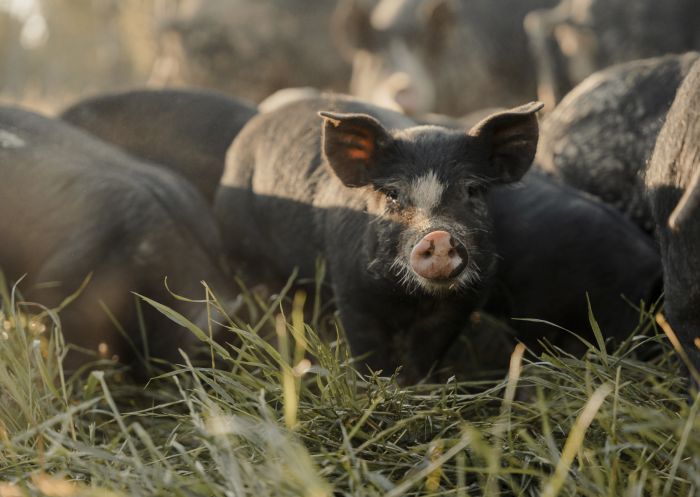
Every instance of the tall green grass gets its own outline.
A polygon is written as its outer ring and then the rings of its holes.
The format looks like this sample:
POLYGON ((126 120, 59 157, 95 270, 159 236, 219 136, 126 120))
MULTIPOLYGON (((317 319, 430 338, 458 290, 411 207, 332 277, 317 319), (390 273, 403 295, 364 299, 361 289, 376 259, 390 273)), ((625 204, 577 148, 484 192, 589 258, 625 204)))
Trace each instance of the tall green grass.
POLYGON ((551 347, 539 358, 517 347, 508 370, 494 381, 458 381, 402 387, 394 379, 357 371, 340 332, 321 341, 315 328, 304 322, 300 294, 286 316, 278 299, 258 309, 259 323, 230 325, 225 345, 209 343, 208 335, 167 308, 159 308, 176 322, 191 328, 214 357, 217 368, 196 366, 184 352, 181 363, 143 387, 125 381, 121 367, 103 362, 90 374, 66 378, 59 365, 64 349, 57 315, 43 328, 32 323, 31 315, 44 311, 21 303, 3 288, 0 343, 0 497, 32 495, 75 496, 386 496, 414 495, 429 496, 700 496, 700 400, 688 398, 679 362, 650 315, 642 315, 642 328, 614 351, 601 338, 580 358, 551 347), (635 348, 648 343, 658 343, 659 353, 646 362, 636 358, 635 348))

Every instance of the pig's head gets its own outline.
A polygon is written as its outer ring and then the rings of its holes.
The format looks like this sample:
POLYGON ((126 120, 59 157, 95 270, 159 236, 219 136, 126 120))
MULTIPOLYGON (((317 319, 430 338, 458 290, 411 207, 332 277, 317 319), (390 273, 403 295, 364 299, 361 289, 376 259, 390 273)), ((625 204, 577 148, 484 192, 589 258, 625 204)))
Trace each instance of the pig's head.
MULTIPOLYGON (((382 0, 373 5, 365 0, 345 0, 340 2, 334 19, 337 42, 345 56, 353 65, 353 72, 350 84, 351 93, 382 106, 403 112, 409 115, 422 115, 436 110, 436 102, 443 89, 432 76, 434 67, 441 67, 441 76, 448 69, 441 61, 454 43, 453 38, 457 14, 456 3, 451 0, 382 0)), ((471 55, 460 48, 460 66, 471 55)))
POLYGON ((495 258, 491 245, 490 218, 485 196, 491 186, 519 180, 531 165, 538 141, 538 125, 535 113, 543 106, 539 102, 490 115, 467 132, 432 126, 421 126, 398 130, 388 130, 375 118, 366 114, 319 113, 325 120, 323 128, 323 152, 328 165, 346 188, 358 189, 370 218, 363 242, 369 258, 368 270, 376 277, 394 281, 410 292, 444 295, 470 289, 489 273, 495 258))

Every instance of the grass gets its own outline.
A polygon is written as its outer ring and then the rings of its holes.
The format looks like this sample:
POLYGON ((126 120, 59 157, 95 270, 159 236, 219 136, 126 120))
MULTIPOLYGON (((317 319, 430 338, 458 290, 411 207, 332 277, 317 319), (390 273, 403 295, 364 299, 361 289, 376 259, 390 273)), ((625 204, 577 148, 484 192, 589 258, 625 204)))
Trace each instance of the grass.
MULTIPOLYGON (((142 387, 125 381, 123 368, 110 363, 98 364, 91 374, 65 378, 59 360, 64 350, 57 316, 44 328, 29 317, 42 311, 19 303, 13 294, 3 289, 0 322, 0 497, 34 495, 61 496, 386 496, 612 496, 700 496, 700 399, 689 399, 678 359, 650 315, 642 314, 641 327, 614 351, 601 338, 580 358, 551 347, 539 358, 517 346, 508 369, 494 381, 458 381, 402 387, 394 379, 357 372, 339 333, 335 340, 322 340, 300 313, 304 295, 296 295, 292 306, 279 306, 283 295, 269 305, 247 301, 258 308, 259 323, 230 326, 227 346, 208 343, 207 333, 192 329, 216 358, 217 368, 195 366, 184 353, 181 364, 142 387), (661 350, 650 361, 636 359, 636 348, 651 343, 661 350), (264 339, 265 330, 273 332, 274 340, 264 339)), ((167 308, 160 308, 177 323, 193 326, 167 308)))

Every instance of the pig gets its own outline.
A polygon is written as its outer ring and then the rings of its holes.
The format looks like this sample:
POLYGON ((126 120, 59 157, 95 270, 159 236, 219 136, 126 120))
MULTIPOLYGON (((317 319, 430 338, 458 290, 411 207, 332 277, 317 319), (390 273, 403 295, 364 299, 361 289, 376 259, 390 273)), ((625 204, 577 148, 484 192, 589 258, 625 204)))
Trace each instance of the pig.
POLYGON ((492 279, 492 288, 484 309, 495 316, 504 318, 516 332, 516 337, 534 351, 540 351, 539 341, 543 338, 571 353, 581 352, 582 343, 557 327, 565 328, 589 340, 593 340, 586 299, 588 295, 594 316, 606 338, 611 338, 619 342, 629 336, 639 323, 639 311, 625 301, 637 305, 643 301, 648 309, 660 297, 661 277, 661 262, 657 247, 652 238, 615 209, 590 195, 554 181, 534 167, 517 186, 493 188, 487 198, 493 222, 494 249, 498 257, 498 266, 492 279), (557 326, 553 326, 510 318, 528 318, 546 321, 557 326))
POLYGON ((563 0, 554 8, 534 11, 528 14, 525 21, 526 30, 538 73, 538 97, 551 109, 565 94, 589 75, 612 65, 639 59, 700 49, 700 4, 695 0, 669 0, 661 2, 654 0, 563 0))
MULTIPOLYGON (((151 357, 172 361, 182 361, 178 348, 192 354, 195 336, 147 304, 141 304, 142 316, 136 310, 134 292, 167 305, 204 329, 208 329, 208 311, 206 306, 174 299, 169 290, 189 298, 200 299, 205 296, 201 281, 206 281, 228 312, 236 308, 236 296, 221 258, 222 250, 220 234, 205 199, 185 180, 172 172, 134 159, 117 149, 68 124, 15 107, 0 107, 0 167, 2 174, 0 185, 0 229, 3 239, 0 249, 0 267, 10 282, 19 281, 26 300, 54 308, 88 281, 85 289, 59 314, 66 342, 78 346, 67 353, 64 366, 73 371, 94 357, 83 351, 98 351, 133 365, 137 378, 148 373, 110 319, 110 314, 117 320, 139 349, 148 350, 151 357), (141 339, 140 326, 141 316, 145 325, 146 344, 141 339)), ((214 319, 225 319, 213 312, 214 319)))
MULTIPOLYGON (((696 61, 679 89, 659 135, 645 175, 646 192, 655 224, 664 270, 664 311, 668 322, 678 337, 695 371, 700 373, 700 133, 700 61, 696 61)), ((694 385, 697 389, 699 376, 694 375, 694 385)))
POLYGON ((617 208, 648 233, 652 233, 654 224, 646 201, 644 182, 641 174, 650 156, 665 116, 672 103, 676 90, 687 73, 700 56, 697 52, 640 60, 614 66, 591 76, 574 89, 543 121, 537 163, 557 180, 594 195, 617 208))
POLYGON ((411 382, 427 377, 457 333, 467 324, 471 310, 480 306, 496 261, 491 247, 490 218, 484 195, 493 185, 517 181, 528 169, 535 154, 538 132, 536 113, 542 105, 533 103, 489 116, 467 132, 432 126, 417 126, 406 116, 343 95, 328 95, 315 99, 304 99, 252 118, 233 142, 214 204, 229 258, 247 261, 251 267, 266 268, 284 280, 298 267, 300 278, 313 278, 317 256, 326 257, 328 278, 352 352, 371 369, 391 373, 401 365, 402 381, 411 382))
POLYGON ((536 96, 536 78, 523 25, 524 16, 531 10, 554 6, 557 0, 470 0, 466 1, 436 0, 425 1, 417 0, 344 0, 339 3, 334 19, 337 46, 353 66, 349 92, 360 97, 418 118, 431 112, 457 117, 488 107, 509 107, 536 96))
POLYGON ((347 82, 350 76, 350 65, 340 57, 333 48, 329 24, 336 3, 324 0, 207 0, 188 12, 183 8, 175 18, 165 21, 161 29, 160 42, 162 60, 171 60, 172 74, 163 77, 163 83, 176 83, 210 88, 258 102, 277 90, 288 87, 310 86, 335 91, 347 91, 347 82))
MULTIPOLYGON (((446 367, 439 373, 444 380, 456 374, 461 379, 499 378, 508 367, 510 356, 516 343, 524 343, 532 355, 543 353, 542 340, 573 355, 582 355, 587 349, 581 338, 596 343, 588 313, 587 296, 590 300, 592 312, 611 350, 647 322, 636 306, 642 306, 646 312, 654 308, 661 294, 661 261, 655 241, 615 209, 592 196, 556 182, 536 169, 534 165, 518 184, 494 187, 487 197, 493 224, 494 251, 498 261, 487 299, 482 308, 470 315, 470 322, 451 346, 441 364, 446 367)), ((650 351, 641 350, 642 357, 650 351)))
POLYGON ((79 101, 62 112, 60 116, 66 122, 84 129, 103 140, 120 147, 135 157, 165 166, 187 178, 211 204, 224 166, 226 152, 233 139, 245 124, 257 111, 253 104, 218 93, 202 90, 169 89, 165 90, 137 90, 99 95, 79 101))

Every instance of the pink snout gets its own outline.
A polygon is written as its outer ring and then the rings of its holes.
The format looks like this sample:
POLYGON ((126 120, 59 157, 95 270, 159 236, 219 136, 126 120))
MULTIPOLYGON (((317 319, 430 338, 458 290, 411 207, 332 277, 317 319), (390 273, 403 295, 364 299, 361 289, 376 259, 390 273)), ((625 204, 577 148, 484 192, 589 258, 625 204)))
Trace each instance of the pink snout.
POLYGON ((448 232, 444 231, 433 231, 424 236, 412 249, 410 257, 410 263, 411 267, 415 273, 424 278, 431 280, 438 280, 447 279, 456 276, 464 268, 466 261, 460 254, 456 243, 448 232))

